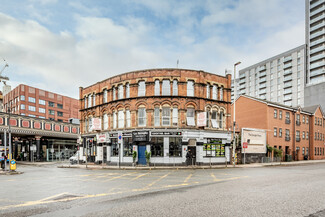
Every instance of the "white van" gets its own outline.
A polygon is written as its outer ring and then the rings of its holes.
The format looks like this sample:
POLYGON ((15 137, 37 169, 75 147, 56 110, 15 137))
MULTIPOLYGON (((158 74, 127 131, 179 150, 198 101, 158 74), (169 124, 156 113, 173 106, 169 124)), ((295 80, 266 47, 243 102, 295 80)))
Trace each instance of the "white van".
POLYGON ((69 158, 70 164, 77 164, 79 160, 80 163, 85 163, 86 161, 86 156, 83 155, 83 150, 82 152, 83 148, 81 147, 80 146, 80 150, 77 151, 73 156, 69 158))

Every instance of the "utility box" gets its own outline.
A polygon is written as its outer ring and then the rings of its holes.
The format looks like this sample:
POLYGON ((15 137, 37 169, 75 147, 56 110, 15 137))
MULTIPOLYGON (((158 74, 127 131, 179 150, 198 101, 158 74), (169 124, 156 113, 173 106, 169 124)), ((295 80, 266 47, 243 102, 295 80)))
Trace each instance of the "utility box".
POLYGON ((16 160, 14 159, 13 158, 10 162, 10 170, 16 170, 16 160))

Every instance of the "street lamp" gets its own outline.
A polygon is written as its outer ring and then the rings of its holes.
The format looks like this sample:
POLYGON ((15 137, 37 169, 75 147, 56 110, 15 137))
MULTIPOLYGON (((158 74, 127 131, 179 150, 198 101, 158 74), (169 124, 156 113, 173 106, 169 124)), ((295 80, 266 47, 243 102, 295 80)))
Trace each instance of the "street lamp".
POLYGON ((236 124, 235 115, 235 110, 236 106, 235 108, 236 94, 236 66, 242 63, 240 61, 234 64, 234 78, 233 82, 234 86, 234 110, 233 127, 233 142, 234 140, 233 145, 233 163, 235 167, 235 155, 236 143, 235 128, 236 124))
POLYGON ((9 124, 8 136, 9 134, 8 138, 9 136, 8 141, 9 139, 9 171, 11 171, 10 164, 12 158, 12 154, 11 139, 11 131, 10 116, 11 112, 10 110, 10 106, 8 109, 9 117, 9 121, 7 122, 9 122, 8 126, 9 124))

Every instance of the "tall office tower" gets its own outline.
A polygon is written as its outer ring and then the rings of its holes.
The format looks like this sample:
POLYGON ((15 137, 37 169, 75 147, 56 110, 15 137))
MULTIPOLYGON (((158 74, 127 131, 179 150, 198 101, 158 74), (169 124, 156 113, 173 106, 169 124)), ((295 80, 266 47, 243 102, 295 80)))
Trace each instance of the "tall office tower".
MULTIPOLYGON (((289 106, 304 106, 304 82, 305 60, 305 54, 306 46, 302 45, 298 47, 273 57, 246 68, 239 71, 239 76, 236 80, 236 97, 243 94, 266 100, 283 104, 289 106)), ((232 101, 234 95, 232 91, 232 101)))
POLYGON ((325 0, 306 0, 306 33, 307 55, 306 83, 305 94, 305 105, 310 105, 321 104, 322 107, 325 108, 325 0))

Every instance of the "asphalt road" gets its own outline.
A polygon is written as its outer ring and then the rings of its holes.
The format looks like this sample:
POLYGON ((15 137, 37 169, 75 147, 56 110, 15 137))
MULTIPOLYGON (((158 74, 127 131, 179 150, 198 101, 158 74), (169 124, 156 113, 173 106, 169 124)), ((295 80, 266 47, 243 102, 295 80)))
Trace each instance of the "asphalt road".
POLYGON ((20 166, 19 170, 25 172, 20 175, 0 175, 0 216, 14 217, 19 216, 325 216, 325 163, 311 165, 282 167, 245 168, 191 170, 139 170, 135 171, 131 170, 126 171, 112 170, 92 170, 64 168, 57 168, 54 164, 40 167, 30 166, 20 166))

